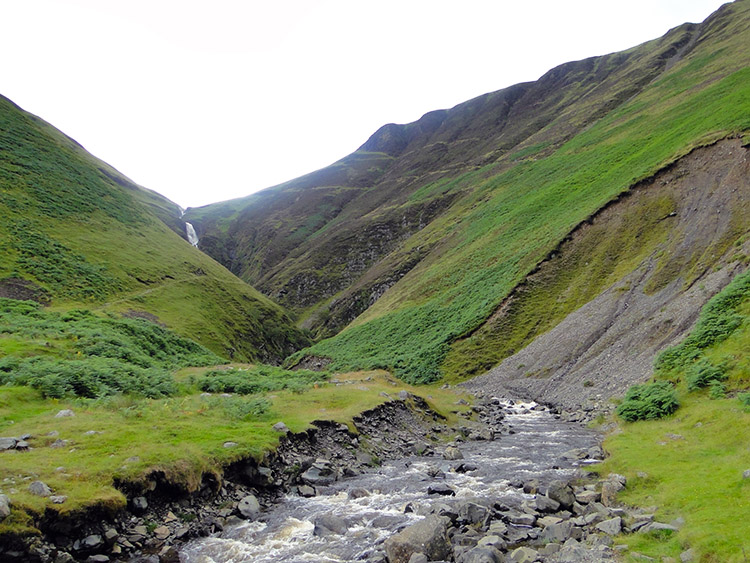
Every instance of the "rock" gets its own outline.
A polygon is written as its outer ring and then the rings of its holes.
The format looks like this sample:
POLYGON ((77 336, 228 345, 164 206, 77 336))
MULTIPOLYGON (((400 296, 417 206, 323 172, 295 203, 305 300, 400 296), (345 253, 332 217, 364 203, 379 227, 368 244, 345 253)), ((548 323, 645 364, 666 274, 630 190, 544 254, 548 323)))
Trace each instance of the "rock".
POLYGON ((48 446, 51 448, 61 448, 66 446, 68 442, 67 440, 59 439, 59 438, 55 440, 48 446))
POLYGON ((54 504, 62 504, 66 502, 68 498, 67 496, 63 495, 53 495, 49 497, 50 501, 54 504))
POLYGON ((582 504, 588 504, 594 502, 598 502, 601 498, 601 494, 595 491, 584 490, 575 494, 576 501, 582 504))
POLYGON ((232 448, 237 446, 238 444, 237 442, 231 441, 227 441, 223 443, 223 447, 226 448, 232 448))
POLYGON ((557 542, 562 543, 568 540, 571 536, 571 532, 573 527, 573 523, 569 521, 564 521, 546 526, 542 532, 540 539, 547 542, 557 542))
POLYGON ((420 553, 414 553, 409 559, 408 563, 428 563, 428 559, 424 554, 420 553))
POLYGON ((460 563, 502 563, 504 560, 502 553, 494 547, 490 546, 478 546, 471 549, 467 552, 461 555, 457 562, 460 563))
POLYGON ((10 515, 11 511, 10 506, 10 500, 8 496, 4 494, 0 494, 0 521, 1 521, 10 515))
POLYGON ((400 400, 405 400, 409 398, 409 394, 407 391, 403 390, 402 390, 398 392, 398 396, 400 400))
POLYGON ((311 486, 302 484, 304 485, 298 485, 297 489, 300 496, 308 498, 314 497, 317 494, 315 488, 311 486))
POLYGON ((617 505, 617 493, 624 489, 624 485, 618 481, 612 480, 613 481, 607 480, 602 484, 601 495, 601 502, 604 506, 611 507, 617 505))
POLYGON ((132 498, 131 503, 131 507, 135 513, 141 513, 147 510, 148 506, 148 503, 146 498, 142 496, 132 498))
POLYGON ((272 429, 277 432, 283 433, 287 433, 290 431, 289 429, 284 422, 279 421, 272 426, 272 429))
POLYGON ((447 531, 450 524, 450 518, 432 515, 406 528, 397 534, 388 538, 385 542, 385 548, 389 563, 407 563, 414 553, 422 553, 431 561, 449 560, 451 556, 451 546, 447 536, 447 531))
POLYGON ((63 409, 58 412, 55 416, 55 418, 73 417, 76 414, 70 409, 63 409))
POLYGON ((574 539, 568 539, 555 556, 555 561, 559 563, 579 563, 591 560, 587 549, 574 539))
POLYGON ((611 519, 607 520, 601 522, 595 526, 597 530, 601 531, 609 535, 615 535, 619 534, 622 530, 622 520, 619 516, 611 519))
POLYGON ((539 484, 537 480, 533 479, 528 481, 523 484, 523 489, 524 493, 529 494, 536 494, 539 488, 539 484))
POLYGON ((370 492, 365 489, 360 487, 357 487, 349 490, 347 495, 349 499, 356 499, 370 496, 370 492))
POLYGON ((680 559, 681 563, 690 563, 697 560, 697 555, 694 549, 691 548, 682 552, 680 555, 680 559))
POLYGON ((430 495, 435 494, 445 496, 455 496, 456 492, 453 488, 446 484, 442 483, 438 483, 428 487, 427 494, 430 495))
POLYGON ((16 444, 16 445, 15 449, 19 451, 26 451, 29 449, 30 445, 26 440, 19 440, 16 444))
POLYGON ((488 508, 473 502, 464 502, 459 506, 458 513, 458 518, 460 522, 470 524, 483 523, 490 516, 488 508))
POLYGON ((300 475, 301 479, 308 484, 315 486, 322 486, 329 485, 336 481, 336 474, 330 462, 326 460, 316 460, 305 472, 300 475))
POLYGON ((504 513, 505 518, 512 524, 523 526, 528 526, 530 527, 534 525, 536 521, 536 517, 532 514, 524 513, 516 511, 509 511, 504 513))
POLYGON ((490 534, 480 539, 477 543, 477 547, 493 547, 499 550, 504 549, 507 545, 505 541, 498 535, 490 534))
POLYGON ((244 519, 251 519, 257 517, 260 511, 260 506, 258 500, 254 495, 250 494, 241 499, 236 507, 244 519))
POLYGON ((646 533, 662 530, 676 532, 680 530, 676 527, 669 524, 658 522, 652 522, 637 530, 641 533, 646 533))
POLYGON ((50 496, 52 493, 51 489, 46 484, 41 481, 36 480, 31 483, 28 488, 29 492, 37 496, 46 497, 50 496))
POLYGON ((445 450, 443 455, 443 459, 454 461, 452 460, 458 460, 463 459, 463 455, 459 449, 455 446, 448 446, 445 450))
POLYGON ((477 470, 478 466, 472 463, 461 463, 455 468, 455 472, 458 473, 466 473, 477 470))
POLYGON ((313 535, 323 537, 331 535, 345 535, 348 529, 348 526, 343 518, 340 517, 333 514, 318 515, 313 521, 314 526, 313 535))
POLYGON ((95 554, 97 555, 92 555, 88 557, 85 561, 87 562, 85 563, 107 563, 111 560, 109 556, 102 554, 95 554))
POLYGON ((569 509, 573 506, 575 499, 572 489, 568 483, 560 480, 555 480, 551 482, 547 491, 547 497, 558 502, 563 509, 569 509))
POLYGON ((15 437, 2 437, 0 440, 0 451, 15 449, 16 445, 18 441, 15 437))
POLYGON ((539 558, 539 553, 535 550, 529 547, 524 546, 516 549, 510 554, 510 561, 514 563, 534 563, 539 558))
POLYGON ((542 495, 537 495, 534 499, 527 501, 527 505, 537 511, 549 513, 553 512, 557 512, 560 508, 560 503, 546 496, 542 495))
POLYGON ((105 544, 104 540, 101 535, 97 534, 91 534, 80 541, 80 551, 93 551, 102 548, 105 544))
MULTIPOLYGON (((750 479, 750 469, 746 469, 748 470, 743 471, 742 478, 745 479, 750 479)), ((1 447, 0 449, 2 449, 1 447)))
POLYGON ((74 563, 74 558, 69 553, 62 551, 58 551, 53 563, 74 563))
POLYGON ((169 537, 171 533, 169 528, 163 525, 158 527, 153 530, 153 534, 156 538, 160 540, 164 540, 169 537))

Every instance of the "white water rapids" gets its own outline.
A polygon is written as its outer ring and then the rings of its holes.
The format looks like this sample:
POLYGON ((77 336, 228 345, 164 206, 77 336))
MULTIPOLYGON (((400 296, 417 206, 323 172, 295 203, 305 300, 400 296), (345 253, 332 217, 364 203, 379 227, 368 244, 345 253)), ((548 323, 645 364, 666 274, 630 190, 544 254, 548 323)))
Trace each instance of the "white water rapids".
POLYGON ((445 502, 446 498, 426 494, 430 485, 444 483, 456 489, 456 499, 488 498, 512 502, 531 497, 509 483, 535 479, 542 483, 573 476, 579 463, 567 459, 562 455, 574 448, 588 448, 598 443, 597 434, 580 426, 556 420, 548 410, 532 410, 537 404, 507 402, 505 422, 515 431, 490 442, 466 442, 459 445, 465 459, 451 463, 438 457, 415 457, 388 462, 373 472, 345 479, 319 491, 320 495, 309 499, 290 494, 255 521, 229 526, 220 534, 190 542, 180 552, 181 563, 236 563, 307 562, 338 563, 369 560, 381 548, 385 539, 405 526, 422 518, 417 513, 425 514, 424 508, 434 503, 445 502), (348 529, 344 535, 314 535, 314 520, 322 515, 334 515, 346 521, 348 529), (458 463, 468 463, 478 466, 476 470, 461 473, 454 471, 458 463), (351 499, 348 493, 355 489, 368 491, 370 495, 351 499), (413 512, 404 512, 409 503, 413 512))

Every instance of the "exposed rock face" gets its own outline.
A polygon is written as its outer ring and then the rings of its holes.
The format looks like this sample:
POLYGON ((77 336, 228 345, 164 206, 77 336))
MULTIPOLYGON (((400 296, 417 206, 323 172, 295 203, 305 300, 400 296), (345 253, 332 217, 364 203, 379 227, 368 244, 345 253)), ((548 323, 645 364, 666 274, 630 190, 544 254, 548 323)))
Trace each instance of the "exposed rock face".
POLYGON ((750 157, 740 141, 730 139, 696 150, 644 182, 579 226, 516 290, 477 334, 484 339, 514 320, 514 315, 535 298, 535 287, 551 287, 587 259, 586 253, 595 254, 597 239, 605 242, 632 217, 640 216, 645 221, 637 235, 654 251, 632 261, 634 267, 586 304, 569 314, 563 321, 535 339, 487 373, 468 382, 466 387, 491 393, 527 397, 570 410, 607 410, 607 398, 622 395, 629 386, 649 378, 656 353, 680 341, 693 325, 703 305, 745 267, 735 257, 750 252, 748 243, 741 248, 730 245, 750 225, 750 157), (701 267, 688 267, 692 263, 700 263, 701 267))

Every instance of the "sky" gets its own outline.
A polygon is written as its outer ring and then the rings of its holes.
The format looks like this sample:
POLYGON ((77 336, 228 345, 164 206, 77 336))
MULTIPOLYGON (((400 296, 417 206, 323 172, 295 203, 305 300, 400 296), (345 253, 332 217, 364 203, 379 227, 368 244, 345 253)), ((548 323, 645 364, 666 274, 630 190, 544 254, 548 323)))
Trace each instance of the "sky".
POLYGON ((484 93, 536 78, 564 62, 626 49, 659 36, 683 22, 701 22, 724 2, 713 0, 540 0, 525 2, 501 0, 329 0, 0 0, 2 15, 0 93, 55 126, 139 184, 159 192, 183 207, 193 207, 246 195, 326 166, 354 151, 383 124, 413 122, 429 111, 450 107, 484 93))

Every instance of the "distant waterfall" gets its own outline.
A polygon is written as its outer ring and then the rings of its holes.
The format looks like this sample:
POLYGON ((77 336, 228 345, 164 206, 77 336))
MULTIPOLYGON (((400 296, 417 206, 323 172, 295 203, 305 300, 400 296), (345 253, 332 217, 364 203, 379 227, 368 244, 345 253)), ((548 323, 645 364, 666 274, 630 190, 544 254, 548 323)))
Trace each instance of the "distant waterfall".
POLYGON ((185 222, 186 233, 188 241, 195 247, 199 247, 198 246, 199 239, 195 230, 192 224, 188 222, 185 222))

